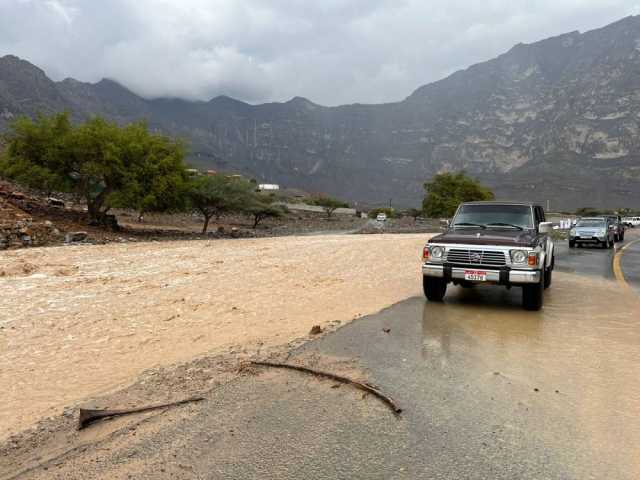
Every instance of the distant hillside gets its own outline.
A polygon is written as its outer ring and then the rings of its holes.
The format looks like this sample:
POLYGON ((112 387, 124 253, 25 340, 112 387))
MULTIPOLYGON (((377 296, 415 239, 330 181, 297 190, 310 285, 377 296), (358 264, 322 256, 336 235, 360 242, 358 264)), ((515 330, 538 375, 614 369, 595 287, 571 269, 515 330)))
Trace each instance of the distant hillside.
POLYGON ((76 119, 99 113, 122 123, 145 118, 153 128, 186 138, 191 146, 191 161, 203 167, 236 170, 269 182, 297 186, 312 191, 322 191, 355 201, 415 204, 421 198, 423 182, 439 171, 464 169, 495 188, 500 197, 550 201, 553 208, 640 206, 640 17, 629 17, 606 27, 582 34, 574 32, 527 45, 519 44, 503 55, 420 88, 401 103, 323 107, 302 98, 254 106, 223 96, 207 102, 191 102, 175 99, 144 100, 110 79, 92 85, 69 79, 55 84, 40 69, 11 55, 0 59, 0 130, 16 115, 71 110, 76 119))

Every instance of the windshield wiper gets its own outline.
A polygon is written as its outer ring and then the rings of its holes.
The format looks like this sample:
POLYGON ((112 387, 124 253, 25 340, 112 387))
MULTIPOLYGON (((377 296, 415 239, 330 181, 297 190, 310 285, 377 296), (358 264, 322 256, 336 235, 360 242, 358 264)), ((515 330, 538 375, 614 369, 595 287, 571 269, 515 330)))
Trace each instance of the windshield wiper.
POLYGON ((496 226, 500 226, 511 227, 515 228, 519 230, 524 230, 524 228, 518 225, 508 223, 494 222, 496 223, 491 223, 486 225, 487 227, 496 226))
POLYGON ((479 228, 486 229, 486 226, 482 224, 471 223, 465 222, 459 222, 461 223, 456 223, 452 225, 453 227, 462 226, 466 226, 475 227, 479 228))

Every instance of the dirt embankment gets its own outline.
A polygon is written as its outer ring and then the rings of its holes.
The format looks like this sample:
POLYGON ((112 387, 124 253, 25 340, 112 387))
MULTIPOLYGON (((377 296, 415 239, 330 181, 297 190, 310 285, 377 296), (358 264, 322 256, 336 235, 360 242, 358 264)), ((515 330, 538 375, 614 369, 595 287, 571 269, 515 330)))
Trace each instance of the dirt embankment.
POLYGON ((255 352, 305 337, 314 324, 326 328, 381 309, 403 299, 420 294, 420 252, 427 235, 322 236, 257 239, 73 246, 0 252, 0 392, 0 438, 24 428, 40 418, 59 413, 64 406, 130 384, 144 369, 186 361, 204 354, 255 352))

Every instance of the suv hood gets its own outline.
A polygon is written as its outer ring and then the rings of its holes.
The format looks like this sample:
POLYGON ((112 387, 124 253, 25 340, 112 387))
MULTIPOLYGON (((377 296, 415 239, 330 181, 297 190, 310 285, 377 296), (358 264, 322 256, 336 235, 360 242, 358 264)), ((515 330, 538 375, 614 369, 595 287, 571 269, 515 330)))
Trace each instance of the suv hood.
POLYGON ((428 243, 457 244, 492 245, 522 247, 536 247, 538 236, 534 230, 508 230, 488 229, 484 230, 472 228, 464 229, 450 230, 431 239, 428 243))

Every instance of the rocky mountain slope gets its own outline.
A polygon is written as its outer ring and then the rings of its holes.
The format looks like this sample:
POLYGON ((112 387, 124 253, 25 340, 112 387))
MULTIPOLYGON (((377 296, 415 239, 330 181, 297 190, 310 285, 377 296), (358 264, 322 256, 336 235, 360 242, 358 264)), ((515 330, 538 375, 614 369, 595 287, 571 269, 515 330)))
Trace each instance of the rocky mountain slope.
POLYGON ((175 99, 144 100, 110 79, 92 85, 69 79, 55 84, 34 66, 13 56, 0 58, 0 130, 16 115, 70 109, 77 119, 98 113, 123 123, 146 118, 152 127, 185 138, 191 146, 191 161, 199 166, 239 171, 266 181, 331 193, 352 200, 373 203, 415 204, 422 196, 422 183, 439 171, 464 169, 494 187, 501 197, 549 201, 552 209, 567 209, 582 206, 639 206, 640 196, 640 17, 629 17, 601 29, 584 33, 574 32, 527 45, 519 44, 499 57, 420 88, 402 102, 378 105, 319 106, 303 98, 254 106, 224 96, 205 102, 191 102, 175 99))

